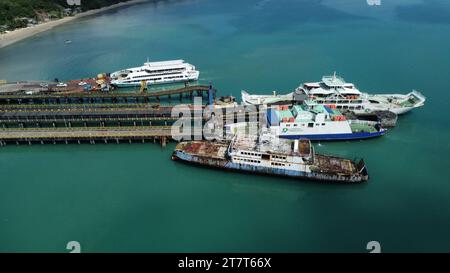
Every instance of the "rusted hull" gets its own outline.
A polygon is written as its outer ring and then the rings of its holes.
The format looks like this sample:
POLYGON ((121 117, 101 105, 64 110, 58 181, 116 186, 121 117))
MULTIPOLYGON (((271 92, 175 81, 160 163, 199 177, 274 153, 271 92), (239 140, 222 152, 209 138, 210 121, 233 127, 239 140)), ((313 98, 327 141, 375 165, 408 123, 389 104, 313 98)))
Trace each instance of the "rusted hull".
POLYGON ((286 177, 325 182, 350 183, 360 183, 368 180, 368 173, 363 174, 343 175, 326 173, 316 172, 306 172, 289 170, 277 168, 270 168, 262 166, 257 166, 245 164, 234 163, 224 157, 225 158, 215 158, 186 153, 182 151, 175 151, 172 156, 172 160, 179 160, 183 162, 209 167, 235 171, 265 175, 278 176, 286 177))

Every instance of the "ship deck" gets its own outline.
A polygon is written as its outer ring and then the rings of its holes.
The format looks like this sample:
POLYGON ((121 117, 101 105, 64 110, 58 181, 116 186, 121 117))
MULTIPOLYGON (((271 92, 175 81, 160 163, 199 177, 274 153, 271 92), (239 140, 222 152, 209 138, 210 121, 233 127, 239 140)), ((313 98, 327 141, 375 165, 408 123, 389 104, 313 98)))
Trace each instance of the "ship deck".
POLYGON ((180 150, 184 152, 189 154, 193 154, 199 156, 203 156, 211 158, 222 159, 226 158, 226 152, 229 145, 222 143, 216 143, 204 141, 194 141, 190 142, 182 142, 177 145, 176 150, 180 150))
POLYGON ((316 154, 315 157, 315 162, 321 172, 334 173, 344 174, 349 175, 357 173, 357 169, 355 165, 355 163, 348 159, 341 158, 316 154))
POLYGON ((373 133, 377 132, 377 129, 375 127, 368 124, 358 123, 353 123, 349 125, 354 133, 361 132, 373 133))

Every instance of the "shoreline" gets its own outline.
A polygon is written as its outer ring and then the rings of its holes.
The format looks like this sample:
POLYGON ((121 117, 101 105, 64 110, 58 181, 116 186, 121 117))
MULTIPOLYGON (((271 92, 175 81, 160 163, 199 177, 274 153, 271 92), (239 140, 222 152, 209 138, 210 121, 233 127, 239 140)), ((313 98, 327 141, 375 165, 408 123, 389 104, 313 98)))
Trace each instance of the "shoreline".
POLYGON ((78 19, 88 16, 97 14, 106 11, 126 6, 132 5, 150 1, 148 0, 130 0, 132 1, 118 3, 113 5, 80 13, 74 16, 65 17, 63 18, 47 22, 41 23, 32 27, 17 29, 5 34, 0 34, 0 49, 6 47, 15 43, 31 37, 38 34, 52 29, 56 27, 78 19))

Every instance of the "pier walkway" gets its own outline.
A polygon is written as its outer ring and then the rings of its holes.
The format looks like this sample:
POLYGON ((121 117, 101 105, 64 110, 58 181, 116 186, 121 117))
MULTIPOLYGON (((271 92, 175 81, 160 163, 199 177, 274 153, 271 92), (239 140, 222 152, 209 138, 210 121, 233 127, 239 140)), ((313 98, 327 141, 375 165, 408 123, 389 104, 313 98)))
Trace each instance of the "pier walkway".
POLYGON ((27 129, 23 128, 9 129, 0 129, 0 147, 10 143, 17 144, 50 143, 78 143, 78 144, 87 142, 94 144, 98 142, 103 143, 114 142, 118 143, 123 142, 133 142, 137 141, 142 142, 160 140, 163 145, 172 138, 171 126, 141 126, 137 127, 94 127, 84 128, 80 127, 70 128, 37 128, 27 129))
POLYGON ((195 95, 203 96, 208 93, 211 87, 206 85, 195 85, 175 89, 159 90, 153 91, 132 93, 122 92, 86 92, 66 93, 60 92, 28 94, 0 94, 0 105, 17 104, 78 104, 101 103, 147 103, 153 101, 158 101, 162 98, 165 97, 169 99, 178 97, 182 101, 183 96, 187 95, 191 98, 195 95))

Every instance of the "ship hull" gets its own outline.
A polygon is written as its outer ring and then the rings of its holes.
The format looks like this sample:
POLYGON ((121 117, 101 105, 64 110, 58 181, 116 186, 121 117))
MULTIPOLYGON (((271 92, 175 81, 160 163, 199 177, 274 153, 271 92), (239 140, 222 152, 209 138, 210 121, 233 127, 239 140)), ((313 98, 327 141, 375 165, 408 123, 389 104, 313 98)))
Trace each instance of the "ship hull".
POLYGON ((250 173, 262 175, 279 176, 300 179, 324 182, 345 183, 347 184, 364 182, 368 180, 368 176, 339 176, 331 174, 310 172, 306 172, 291 170, 276 168, 271 168, 260 166, 241 164, 232 162, 224 158, 223 159, 213 158, 207 158, 200 156, 190 154, 179 151, 175 151, 172 156, 172 159, 184 162, 189 164, 198 165, 226 170, 232 170, 245 173, 250 173))
MULTIPOLYGON (((147 81, 147 86, 154 86, 161 85, 178 83, 187 82, 197 81, 199 79, 192 78, 194 79, 190 79, 170 80, 166 80, 151 82, 152 81, 147 81)), ((130 83, 116 82, 112 81, 114 82, 110 83, 118 88, 140 87, 141 86, 141 82, 130 83)))
POLYGON ((411 111, 412 110, 418 107, 401 107, 403 108, 399 108, 395 109, 397 108, 390 109, 388 110, 398 115, 401 115, 411 111))
POLYGON ((302 135, 280 135, 281 138, 290 139, 302 139, 306 138, 307 139, 316 141, 341 140, 352 140, 365 139, 378 137, 383 135, 387 132, 384 130, 380 131, 371 133, 366 132, 337 134, 324 134, 302 135))

